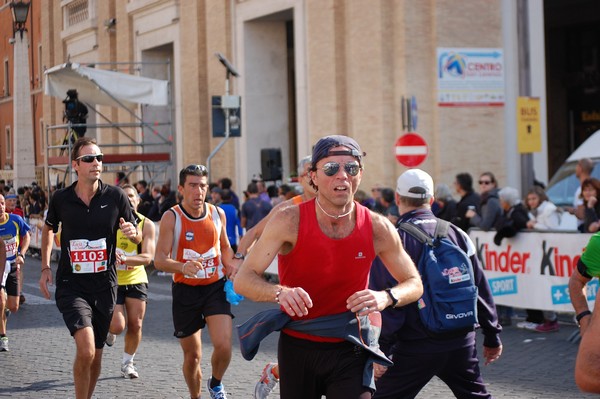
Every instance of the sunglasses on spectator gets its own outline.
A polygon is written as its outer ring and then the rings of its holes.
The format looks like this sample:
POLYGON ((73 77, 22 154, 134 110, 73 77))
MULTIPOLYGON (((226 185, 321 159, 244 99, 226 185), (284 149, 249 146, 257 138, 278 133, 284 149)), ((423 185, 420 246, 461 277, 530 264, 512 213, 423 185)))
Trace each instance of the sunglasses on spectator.
POLYGON ((97 162, 102 162, 103 160, 103 155, 101 152, 100 154, 84 155, 79 156, 74 160, 79 161, 81 161, 85 163, 91 163, 95 160, 99 161, 97 162))
MULTIPOLYGON (((326 176, 334 176, 339 172, 340 168, 340 163, 334 162, 329 162, 323 165, 322 169, 326 176)), ((354 161, 343 164, 345 172, 351 176, 356 176, 360 169, 360 165, 358 161, 354 161)))
POLYGON ((486 180, 479 180, 479 184, 482 185, 487 185, 492 184, 492 181, 486 180))
POLYGON ((206 167, 203 165, 190 165, 185 168, 185 172, 193 173, 197 173, 199 172, 201 176, 206 176, 208 175, 208 171, 206 167))

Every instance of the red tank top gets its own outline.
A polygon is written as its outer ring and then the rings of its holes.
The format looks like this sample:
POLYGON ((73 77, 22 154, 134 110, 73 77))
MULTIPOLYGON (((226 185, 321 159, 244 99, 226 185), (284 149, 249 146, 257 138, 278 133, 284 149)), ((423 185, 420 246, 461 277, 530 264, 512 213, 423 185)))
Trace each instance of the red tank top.
MULTIPOLYGON (((356 224, 353 230, 347 237, 340 239, 329 238, 321 230, 316 217, 315 200, 313 199, 299 205, 300 215, 299 230, 296 244, 290 253, 278 256, 278 270, 280 281, 283 285, 291 287, 302 287, 310 296, 313 302, 313 308, 309 309, 308 315, 303 317, 293 317, 294 320, 312 319, 318 317, 346 312, 346 301, 349 296, 356 292, 367 288, 370 268, 375 256, 371 216, 368 209, 355 202, 356 224)), ((299 338, 322 342, 340 342, 340 339, 318 337, 284 329, 287 334, 299 338)))

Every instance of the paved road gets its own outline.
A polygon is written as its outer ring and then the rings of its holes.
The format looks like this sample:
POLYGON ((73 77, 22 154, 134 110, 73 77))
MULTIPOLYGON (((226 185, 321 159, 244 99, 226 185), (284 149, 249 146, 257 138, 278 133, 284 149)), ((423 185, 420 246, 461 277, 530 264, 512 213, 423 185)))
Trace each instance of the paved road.
MULTIPOLYGON (((0 397, 23 398, 41 397, 46 398, 74 398, 72 379, 72 362, 74 354, 74 344, 53 302, 45 300, 40 295, 37 281, 41 264, 38 259, 27 257, 24 291, 28 300, 18 313, 10 316, 8 323, 11 351, 0 353, 0 397)), ((503 333, 504 355, 498 362, 483 368, 484 378, 495 398, 550 398, 563 399, 596 397, 580 393, 573 382, 573 371, 577 345, 567 340, 577 328, 565 317, 558 333, 540 334, 507 327, 503 333)), ((144 336, 135 360, 141 377, 136 380, 126 380, 120 377, 120 363, 124 342, 120 336, 115 346, 104 350, 103 369, 95 393, 94 398, 189 398, 181 372, 182 354, 178 342, 172 335, 170 281, 168 277, 153 275, 151 279, 149 304, 144 329, 144 336)), ((245 361, 238 352, 237 337, 234 332, 234 353, 232 362, 223 381, 231 399, 252 399, 253 386, 265 363, 276 358, 277 334, 262 343, 260 352, 252 362, 245 361)), ((438 380, 433 380, 417 398, 452 398, 452 393, 438 380)), ((245 321, 249 316, 269 306, 245 301, 234 309, 237 322, 245 321)), ((207 333, 203 336, 205 359, 202 360, 202 371, 209 376, 209 356, 211 348, 207 333)), ((280 398, 277 390, 271 397, 280 398)), ((208 395, 203 387, 204 399, 208 395)))

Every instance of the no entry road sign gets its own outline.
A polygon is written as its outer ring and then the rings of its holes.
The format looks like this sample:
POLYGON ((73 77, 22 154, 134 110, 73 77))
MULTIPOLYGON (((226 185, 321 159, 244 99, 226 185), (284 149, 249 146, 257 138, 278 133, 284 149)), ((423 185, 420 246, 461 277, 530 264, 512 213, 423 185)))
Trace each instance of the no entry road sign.
POLYGON ((428 153, 428 147, 426 142, 422 137, 415 133, 407 133, 398 138, 395 144, 395 156, 399 163, 408 167, 416 167, 423 163, 427 157, 428 153))

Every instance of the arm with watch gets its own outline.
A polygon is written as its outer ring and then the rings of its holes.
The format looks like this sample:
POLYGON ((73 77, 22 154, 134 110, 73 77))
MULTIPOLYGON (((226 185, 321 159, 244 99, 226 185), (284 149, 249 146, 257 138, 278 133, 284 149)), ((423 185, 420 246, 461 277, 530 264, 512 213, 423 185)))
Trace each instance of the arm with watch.
POLYGON ((16 256, 15 262, 19 267, 23 266, 25 259, 25 255, 23 255, 27 252, 30 242, 30 234, 29 231, 25 232, 26 233, 20 236, 19 248, 18 252, 16 256))
POLYGON ((586 285, 591 280, 591 276, 589 276, 584 271, 585 275, 581 273, 579 263, 578 266, 573 272, 569 280, 569 284, 568 285, 571 302, 574 308, 576 316, 576 320, 580 328, 580 335, 583 336, 589 324, 591 312, 589 310, 586 295, 586 285))

